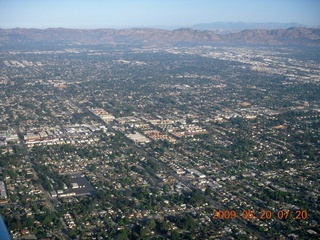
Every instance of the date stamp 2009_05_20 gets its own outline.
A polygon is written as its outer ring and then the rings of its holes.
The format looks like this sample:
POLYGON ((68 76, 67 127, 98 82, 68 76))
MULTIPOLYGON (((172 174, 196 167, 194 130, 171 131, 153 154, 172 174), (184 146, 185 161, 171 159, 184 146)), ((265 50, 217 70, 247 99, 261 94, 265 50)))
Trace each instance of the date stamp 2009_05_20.
POLYGON ((308 214, 307 210, 293 210, 283 209, 275 211, 268 210, 264 210, 256 211, 248 209, 244 210, 243 209, 239 215, 236 210, 220 210, 214 209, 213 212, 212 220, 214 220, 218 219, 223 220, 234 219, 238 217, 244 220, 251 220, 256 219, 265 220, 269 220, 273 218, 280 220, 285 220, 290 218, 294 220, 305 220, 308 218, 308 214))

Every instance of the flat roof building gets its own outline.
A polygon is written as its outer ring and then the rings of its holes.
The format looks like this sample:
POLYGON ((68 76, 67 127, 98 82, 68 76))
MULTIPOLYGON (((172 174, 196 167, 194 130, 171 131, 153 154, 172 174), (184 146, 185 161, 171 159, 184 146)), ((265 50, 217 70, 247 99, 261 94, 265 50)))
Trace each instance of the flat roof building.
POLYGON ((2 181, 0 181, 0 198, 3 199, 7 199, 7 195, 5 187, 5 183, 2 181))

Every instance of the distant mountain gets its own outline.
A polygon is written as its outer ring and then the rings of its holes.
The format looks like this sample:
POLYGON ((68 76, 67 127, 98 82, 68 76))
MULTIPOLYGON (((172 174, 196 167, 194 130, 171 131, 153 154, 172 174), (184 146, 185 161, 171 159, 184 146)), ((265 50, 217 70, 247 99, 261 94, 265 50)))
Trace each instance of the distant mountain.
POLYGON ((245 30, 240 32, 224 35, 224 42, 240 43, 253 44, 278 45, 299 45, 320 46, 320 29, 310 28, 289 28, 287 29, 278 29, 268 30, 264 29, 254 30, 245 30))
POLYGON ((15 42, 19 43, 38 42, 51 42, 70 43, 93 44, 132 43, 159 44, 170 43, 168 44, 183 43, 210 42, 221 41, 219 36, 210 31, 201 31, 189 29, 166 30, 160 29, 138 28, 116 30, 114 29, 89 29, 91 30, 75 29, 54 28, 46 29, 24 29, 17 28, 13 29, 0 29, 0 44, 11 43, 15 42))
POLYGON ((190 27, 193 29, 198 30, 209 30, 213 31, 217 33, 230 33, 237 32, 245 30, 262 29, 285 29, 295 27, 306 27, 308 26, 297 23, 288 23, 266 22, 260 23, 252 22, 215 22, 211 23, 206 23, 196 24, 190 27))
POLYGON ((100 44, 116 44, 120 43, 131 44, 143 44, 147 45, 154 44, 168 44, 172 45, 179 44, 247 44, 270 45, 297 45, 320 46, 320 29, 316 28, 298 28, 278 29, 268 30, 264 29, 252 30, 246 30, 239 32, 227 34, 217 34, 211 31, 194 30, 189 28, 184 28, 171 31, 170 30, 154 29, 139 28, 115 30, 116 29, 90 29, 92 30, 76 29, 53 28, 47 29, 24 29, 16 28, 14 29, 0 29, 0 46, 16 44, 37 44, 46 43, 81 44, 95 45, 100 44))

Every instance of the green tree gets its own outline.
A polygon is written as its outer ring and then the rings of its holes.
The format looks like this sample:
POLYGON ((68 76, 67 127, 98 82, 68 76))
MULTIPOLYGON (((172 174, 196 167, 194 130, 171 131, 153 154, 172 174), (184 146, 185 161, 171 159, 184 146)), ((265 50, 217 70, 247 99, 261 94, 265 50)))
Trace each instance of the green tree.
POLYGON ((160 223, 159 230, 164 233, 167 233, 170 227, 169 223, 165 221, 164 221, 160 223))
POLYGON ((205 191, 205 194, 209 196, 212 194, 212 189, 209 187, 207 187, 205 191))
POLYGON ((68 235, 68 236, 73 239, 73 237, 74 239, 76 235, 74 230, 73 229, 69 230, 68 235))
POLYGON ((121 230, 117 233, 116 238, 118 240, 123 240, 127 239, 127 231, 124 229, 121 230))
POLYGON ((156 221, 155 223, 154 219, 149 219, 146 224, 146 228, 150 230, 151 230, 155 229, 156 225, 156 221))
POLYGON ((179 240, 180 238, 180 234, 175 230, 174 229, 171 233, 171 239, 174 240, 179 240))
POLYGON ((163 190, 166 194, 169 190, 169 186, 168 185, 164 185, 163 188, 163 190))

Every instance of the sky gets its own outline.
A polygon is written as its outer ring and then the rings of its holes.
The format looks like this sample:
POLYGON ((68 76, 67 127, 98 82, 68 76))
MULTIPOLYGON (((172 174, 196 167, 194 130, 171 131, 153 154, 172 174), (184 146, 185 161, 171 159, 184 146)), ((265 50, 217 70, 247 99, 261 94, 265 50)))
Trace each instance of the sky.
POLYGON ((0 0, 0 28, 48 28, 52 27, 75 28, 84 28, 88 29, 97 28, 121 28, 144 27, 189 27, 195 24, 217 22, 271 22, 290 23, 294 22, 310 26, 320 25, 320 0, 0 0))

